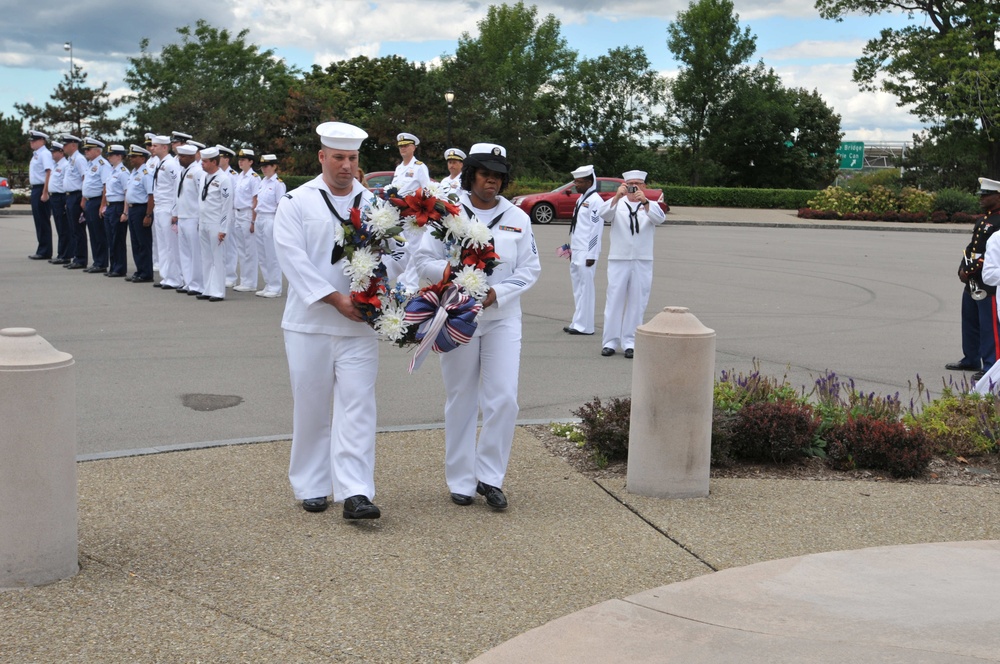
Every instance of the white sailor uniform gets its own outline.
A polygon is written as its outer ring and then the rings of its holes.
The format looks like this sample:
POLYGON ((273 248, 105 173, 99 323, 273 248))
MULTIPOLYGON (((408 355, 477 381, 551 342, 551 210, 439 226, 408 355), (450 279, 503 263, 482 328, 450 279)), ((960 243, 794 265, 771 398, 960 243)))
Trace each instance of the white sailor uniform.
POLYGON ((599 214, 603 201, 594 186, 580 196, 575 207, 570 232, 570 246, 572 254, 570 260, 570 272, 574 301, 574 314, 570 327, 584 334, 594 333, 595 305, 595 288, 596 260, 600 257, 603 226, 603 221, 599 214), (587 267, 586 260, 595 260, 594 264, 587 267))
POLYGON ((256 238, 258 259, 264 282, 262 294, 277 296, 282 294, 282 272, 275 251, 273 235, 274 220, 278 203, 286 193, 286 185, 275 173, 270 176, 262 179, 256 197, 256 206, 254 210, 254 234, 256 238))

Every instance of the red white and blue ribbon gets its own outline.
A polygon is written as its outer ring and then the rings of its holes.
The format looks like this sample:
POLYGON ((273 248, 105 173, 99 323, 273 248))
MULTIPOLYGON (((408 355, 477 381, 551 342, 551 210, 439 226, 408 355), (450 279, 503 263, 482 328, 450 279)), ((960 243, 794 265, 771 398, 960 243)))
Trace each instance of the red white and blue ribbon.
POLYGON ((440 353, 448 352, 462 345, 469 343, 477 327, 476 319, 481 308, 480 304, 454 284, 449 284, 440 295, 437 290, 428 289, 413 298, 406 306, 405 321, 407 325, 418 325, 416 337, 420 342, 409 363, 409 374, 419 368, 430 350, 440 353))

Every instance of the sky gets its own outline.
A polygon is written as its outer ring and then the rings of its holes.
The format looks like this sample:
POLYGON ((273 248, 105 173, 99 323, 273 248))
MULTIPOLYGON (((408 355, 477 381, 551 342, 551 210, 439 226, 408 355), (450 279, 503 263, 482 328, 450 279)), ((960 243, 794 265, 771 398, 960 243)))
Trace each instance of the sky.
MULTIPOLYGON (((432 63, 453 53, 464 32, 474 36, 491 3, 472 0, 436 0, 371 2, 360 0, 239 0, 173 0, 169 2, 124 2, 120 0, 75 0, 72 4, 47 0, 0 0, 0 13, 6 20, 0 39, 0 113, 16 117, 15 101, 44 105, 69 69, 70 55, 63 44, 72 42, 73 63, 84 68, 91 86, 106 82, 113 97, 126 94, 122 80, 130 56, 138 55, 140 40, 147 37, 151 53, 158 53, 164 45, 181 41, 176 29, 204 18, 211 26, 237 32, 248 28, 248 40, 303 70, 359 55, 374 57, 398 55, 410 60, 432 63)), ((780 76, 785 86, 816 89, 841 118, 845 141, 907 141, 924 125, 886 93, 861 92, 852 80, 852 69, 866 42, 887 27, 898 28, 924 19, 891 14, 872 17, 850 16, 839 22, 820 19, 812 0, 734 0, 741 27, 748 26, 758 40, 754 62, 761 59, 780 76)), ((595 58, 619 46, 643 46, 655 69, 669 77, 679 69, 666 45, 666 28, 689 3, 685 0, 634 0, 628 3, 607 3, 597 0, 541 0, 537 2, 540 18, 551 13, 561 22, 563 37, 580 58, 595 58)))

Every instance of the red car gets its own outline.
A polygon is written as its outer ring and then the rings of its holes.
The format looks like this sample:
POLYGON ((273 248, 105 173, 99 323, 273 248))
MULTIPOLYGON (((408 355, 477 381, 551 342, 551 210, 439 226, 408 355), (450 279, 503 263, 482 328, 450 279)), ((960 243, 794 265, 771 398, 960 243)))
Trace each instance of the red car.
POLYGON ((374 171, 365 175, 363 184, 377 195, 381 193, 384 188, 391 183, 394 176, 394 171, 374 171))
MULTIPOLYGON (((575 206, 580 194, 576 192, 572 181, 550 192, 517 196, 510 201, 528 214, 532 222, 538 224, 547 224, 556 219, 571 219, 575 206)), ((618 178, 597 177, 597 190, 602 199, 607 200, 613 197, 618 188, 625 180, 618 178)), ((669 211, 669 207, 663 199, 662 191, 658 189, 645 189, 648 200, 657 202, 665 213, 669 211)))

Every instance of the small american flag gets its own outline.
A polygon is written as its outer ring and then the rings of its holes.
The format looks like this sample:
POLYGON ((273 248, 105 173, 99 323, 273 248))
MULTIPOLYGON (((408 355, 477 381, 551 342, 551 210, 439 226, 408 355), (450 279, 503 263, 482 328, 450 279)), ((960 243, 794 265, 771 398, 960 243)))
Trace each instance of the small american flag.
POLYGON ((556 253, 557 257, 567 258, 567 259, 571 258, 572 253, 569 244, 564 244, 556 249, 556 253))

